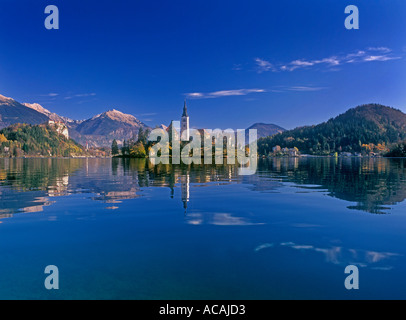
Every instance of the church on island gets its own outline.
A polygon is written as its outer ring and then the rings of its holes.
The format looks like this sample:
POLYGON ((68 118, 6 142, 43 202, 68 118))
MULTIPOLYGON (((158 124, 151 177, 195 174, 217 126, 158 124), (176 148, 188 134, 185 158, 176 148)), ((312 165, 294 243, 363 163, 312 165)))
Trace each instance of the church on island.
MULTIPOLYGON (((189 203, 189 187, 190 189, 189 183, 190 181, 189 174, 185 175, 187 176, 182 176, 180 180, 181 180, 181 196, 184 208, 186 215, 187 206, 188 201, 189 203)), ((180 132, 181 138, 183 135, 185 131, 186 138, 186 141, 188 141, 190 137, 189 126, 189 117, 187 113, 187 108, 186 101, 185 99, 184 104, 183 111, 181 119, 181 125, 180 132)))
MULTIPOLYGON (((184 134, 185 138, 179 140, 183 141, 190 141, 191 136, 190 131, 190 120, 187 110, 187 106, 186 101, 185 99, 184 103, 182 115, 180 121, 180 127, 175 127, 176 132, 182 137, 184 134)), ((172 120, 169 126, 168 127, 161 124, 161 128, 165 130, 169 133, 171 133, 172 126, 174 125, 175 120, 172 120)), ((197 130, 201 137, 202 137, 208 132, 204 129, 194 129, 197 130)))
MULTIPOLYGON (((190 196, 190 180, 189 173, 181 175, 174 180, 180 181, 181 201, 182 199, 184 209, 186 215, 186 212, 190 196)), ((186 99, 184 102, 183 110, 180 123, 180 128, 175 127, 176 131, 180 136, 185 135, 186 138, 182 141, 189 141, 190 137, 190 124, 188 115, 187 110, 186 99)), ((174 124, 174 120, 172 120, 169 126, 160 125, 163 129, 169 133, 173 132, 172 131, 172 127, 174 124)))
POLYGON ((181 138, 184 132, 185 132, 186 137, 185 141, 188 141, 190 137, 189 126, 189 117, 187 113, 187 110, 186 101, 185 99, 184 104, 183 111, 181 119, 181 128, 180 132, 181 138))
MULTIPOLYGON (((186 138, 181 140, 184 141, 189 141, 190 137, 190 126, 189 117, 187 112, 187 108, 186 101, 184 101, 183 112, 180 121, 180 127, 175 127, 175 131, 180 135, 181 138, 183 134, 184 134, 186 138)), ((161 125, 162 130, 163 129, 170 134, 171 134, 172 130, 173 125, 174 127, 174 122, 178 122, 179 121, 172 120, 169 126, 161 125)))

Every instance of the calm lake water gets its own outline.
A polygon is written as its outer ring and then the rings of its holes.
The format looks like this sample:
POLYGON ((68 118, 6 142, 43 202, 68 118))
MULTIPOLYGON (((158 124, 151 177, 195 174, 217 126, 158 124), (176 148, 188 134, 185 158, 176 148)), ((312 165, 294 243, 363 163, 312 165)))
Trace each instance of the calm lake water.
POLYGON ((343 299, 406 299, 406 159, 293 158, 260 160, 256 175, 240 177, 235 166, 151 166, 147 161, 130 159, 0 159, 0 299, 343 299), (359 266, 359 290, 348 290, 344 288, 345 267, 350 264, 359 266), (46 290, 44 269, 48 264, 59 267, 59 290, 46 290))

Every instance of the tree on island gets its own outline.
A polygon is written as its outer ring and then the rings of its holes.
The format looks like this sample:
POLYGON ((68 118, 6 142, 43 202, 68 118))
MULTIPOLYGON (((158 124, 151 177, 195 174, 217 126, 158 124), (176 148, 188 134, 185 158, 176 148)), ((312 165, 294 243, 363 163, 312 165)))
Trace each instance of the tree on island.
POLYGON ((144 146, 144 147, 148 147, 150 143, 148 140, 148 137, 150 133, 150 130, 148 129, 144 130, 141 126, 139 129, 137 142, 141 142, 144 146))
POLYGON ((121 150, 123 156, 128 156, 129 154, 130 148, 129 143, 125 140, 124 139, 123 144, 121 150))
POLYGON ((138 141, 130 150, 130 155, 131 157, 140 158, 144 158, 147 156, 146 151, 144 145, 141 141, 138 141))
MULTIPOLYGON (((128 140, 124 140, 121 149, 121 157, 142 158, 146 158, 148 152, 150 148, 153 144, 153 142, 147 140, 150 132, 149 129, 145 129, 142 127, 140 127, 137 135, 134 134, 132 138, 128 140), (135 141, 135 136, 137 138, 135 141)), ((113 140, 112 147, 111 146, 113 156, 119 154, 119 149, 116 140, 113 140)))
POLYGON ((139 158, 143 158, 147 157, 147 151, 150 147, 152 143, 148 141, 148 137, 150 132, 149 129, 144 130, 141 126, 139 129, 136 143, 130 147, 130 156, 133 157, 139 158))
POLYGON ((118 143, 117 142, 115 138, 112 143, 111 150, 113 156, 118 155, 119 153, 118 143))

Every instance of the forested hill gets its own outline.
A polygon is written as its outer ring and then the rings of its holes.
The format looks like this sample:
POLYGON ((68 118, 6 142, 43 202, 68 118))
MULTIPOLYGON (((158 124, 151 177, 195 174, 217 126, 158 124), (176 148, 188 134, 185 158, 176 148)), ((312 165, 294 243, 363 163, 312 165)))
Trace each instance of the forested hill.
POLYGON ((376 151, 380 149, 386 149, 390 144, 400 142, 406 139, 406 114, 397 109, 377 104, 367 104, 351 109, 344 113, 323 123, 317 125, 301 127, 281 133, 271 137, 259 139, 258 144, 258 152, 263 155, 269 154, 274 146, 286 147, 290 148, 297 147, 302 153, 317 154, 323 155, 338 152, 362 152, 363 150, 376 151))
POLYGON ((81 156, 86 154, 86 152, 82 146, 78 144, 72 139, 68 139, 64 136, 56 131, 56 129, 49 125, 44 124, 38 125, 18 124, 14 124, 6 128, 0 130, 0 156, 81 156))

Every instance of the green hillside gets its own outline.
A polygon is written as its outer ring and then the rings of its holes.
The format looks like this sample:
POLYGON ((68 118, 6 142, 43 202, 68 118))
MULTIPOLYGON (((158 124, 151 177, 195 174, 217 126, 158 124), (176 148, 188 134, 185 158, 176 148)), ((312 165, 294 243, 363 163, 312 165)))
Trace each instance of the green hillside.
POLYGON ((79 156, 86 155, 86 152, 83 147, 71 139, 68 139, 64 136, 56 131, 54 127, 44 124, 38 125, 18 124, 14 124, 6 128, 0 130, 0 155, 3 156, 65 156, 79 156))
POLYGON ((406 115, 399 110, 385 106, 374 104, 363 105, 349 110, 347 112, 318 125, 301 127, 281 133, 271 137, 259 139, 258 144, 258 152, 262 155, 267 155, 271 152, 273 147, 277 146, 291 148, 296 147, 303 153, 322 155, 338 152, 356 152, 363 153, 374 152, 385 153, 392 144, 398 143, 406 139, 406 115))

